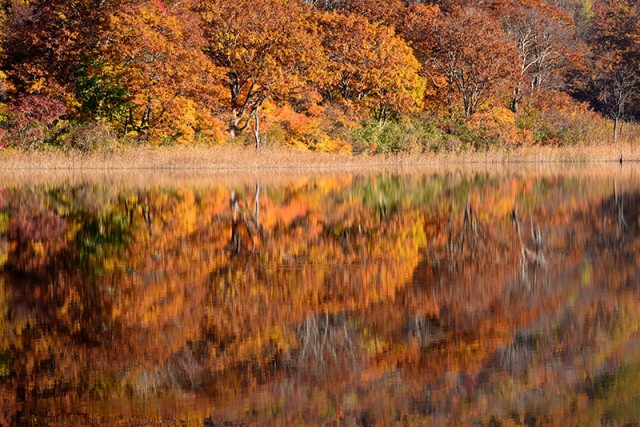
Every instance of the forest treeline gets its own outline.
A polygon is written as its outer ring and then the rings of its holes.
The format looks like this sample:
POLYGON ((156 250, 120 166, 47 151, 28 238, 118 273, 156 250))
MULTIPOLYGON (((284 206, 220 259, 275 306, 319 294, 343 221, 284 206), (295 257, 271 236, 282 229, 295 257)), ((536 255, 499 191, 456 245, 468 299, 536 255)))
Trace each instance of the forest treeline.
POLYGON ((618 139, 622 122, 637 118, 640 106, 634 96, 640 79, 640 7, 634 0, 467 0, 405 1, 339 0, 207 0, 3 0, 0 12, 0 145, 29 149, 48 146, 86 150, 109 146, 117 140, 127 143, 172 144, 239 142, 250 144, 280 144, 317 151, 376 152, 426 152, 542 144, 570 144, 618 139))

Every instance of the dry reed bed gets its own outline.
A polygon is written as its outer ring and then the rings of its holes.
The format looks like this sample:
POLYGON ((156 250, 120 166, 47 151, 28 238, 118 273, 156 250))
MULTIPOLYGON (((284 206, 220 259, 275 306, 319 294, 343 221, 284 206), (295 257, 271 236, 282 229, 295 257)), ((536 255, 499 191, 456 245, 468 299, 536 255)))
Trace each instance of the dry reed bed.
POLYGON ((626 143, 617 146, 605 145, 562 147, 527 147, 508 150, 497 149, 486 152, 464 152, 460 153, 380 155, 376 156, 318 153, 296 151, 283 148, 267 148, 257 152, 251 148, 232 146, 186 147, 128 147, 109 152, 81 153, 77 152, 67 153, 60 151, 40 151, 29 153, 12 150, 0 150, 0 170, 25 169, 108 169, 146 169, 169 170, 203 169, 216 170, 240 170, 244 171, 301 169, 308 170, 342 170, 358 168, 375 169, 382 167, 410 167, 459 163, 505 163, 592 162, 619 161, 622 152, 626 161, 640 161, 640 145, 626 143))
POLYGON ((29 183, 58 184, 68 182, 84 182, 96 184, 131 187, 190 185, 204 186, 217 185, 282 184, 299 178, 336 177, 375 173, 389 173, 407 175, 445 173, 455 176, 477 173, 545 177, 573 175, 636 181, 640 178, 640 149, 628 144, 620 146, 540 147, 523 148, 507 152, 501 152, 424 155, 361 156, 301 152, 282 149, 267 149, 257 152, 252 149, 232 146, 210 147, 127 148, 113 153, 67 154, 59 152, 44 152, 28 153, 6 150, 0 152, 0 175, 5 185, 29 183), (619 160, 621 150, 624 154, 625 164, 621 167, 619 160))
POLYGON ((563 163, 492 164, 484 163, 466 163, 435 165, 420 167, 387 167, 379 169, 307 170, 295 169, 274 171, 266 170, 249 172, 234 170, 194 170, 120 169, 112 170, 96 169, 90 170, 56 169, 47 170, 39 169, 21 169, 0 171, 3 188, 24 185, 39 185, 52 186, 85 184, 110 187, 114 189, 138 189, 192 187, 203 188, 219 186, 237 188, 259 184, 263 186, 277 186, 290 184, 295 181, 328 178, 344 179, 375 174, 388 174, 399 175, 411 179, 439 174, 446 174, 448 182, 454 183, 465 177, 480 175, 505 179, 511 177, 541 179, 574 178, 583 180, 604 181, 617 182, 621 189, 640 188, 640 164, 634 163, 621 166, 615 162, 586 164, 582 163, 567 164, 563 163))

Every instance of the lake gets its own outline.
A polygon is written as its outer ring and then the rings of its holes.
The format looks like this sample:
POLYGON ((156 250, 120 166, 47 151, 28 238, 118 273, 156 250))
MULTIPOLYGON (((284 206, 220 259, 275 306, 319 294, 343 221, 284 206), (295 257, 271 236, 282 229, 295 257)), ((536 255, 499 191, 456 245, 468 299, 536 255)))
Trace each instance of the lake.
POLYGON ((151 174, 133 177, 124 172, 104 176, 27 174, 4 176, 0 194, 0 425, 176 424, 180 425, 311 424, 378 425, 491 424, 621 424, 640 420, 640 170, 635 166, 559 166, 554 167, 484 166, 418 171, 355 172, 323 175, 270 174, 166 176, 151 174))

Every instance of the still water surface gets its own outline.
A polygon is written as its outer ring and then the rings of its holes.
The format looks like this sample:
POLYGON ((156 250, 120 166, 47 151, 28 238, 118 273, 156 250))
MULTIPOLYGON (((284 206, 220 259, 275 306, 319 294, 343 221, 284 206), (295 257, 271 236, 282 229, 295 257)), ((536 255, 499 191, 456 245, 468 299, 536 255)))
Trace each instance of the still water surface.
POLYGON ((618 424, 640 420, 640 309, 639 258, 640 170, 594 169, 560 171, 468 171, 397 175, 392 173, 265 180, 174 182, 132 184, 125 179, 106 185, 97 180, 73 179, 47 183, 21 179, 0 189, 0 425, 177 424, 185 425, 304 424, 388 425, 481 424, 618 424))

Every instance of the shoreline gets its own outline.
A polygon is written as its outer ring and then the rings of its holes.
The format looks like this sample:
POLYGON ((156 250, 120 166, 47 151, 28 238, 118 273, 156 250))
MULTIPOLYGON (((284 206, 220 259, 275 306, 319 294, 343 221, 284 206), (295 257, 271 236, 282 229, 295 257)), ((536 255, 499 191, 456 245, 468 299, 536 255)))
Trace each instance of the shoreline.
POLYGON ((628 143, 620 146, 606 145, 562 147, 525 147, 508 150, 495 150, 484 152, 368 155, 320 153, 298 151, 281 147, 263 149, 258 152, 248 147, 224 146, 127 147, 108 152, 64 152, 59 150, 27 152, 8 149, 0 151, 0 174, 9 171, 31 170, 120 171, 142 170, 157 171, 206 171, 226 173, 258 171, 328 171, 410 169, 429 167, 476 165, 496 165, 500 166, 517 165, 620 163, 621 152, 625 163, 640 163, 640 148, 628 143))
POLYGON ((237 186, 263 184, 280 184, 298 180, 329 178, 348 179, 361 175, 390 174, 403 176, 445 174, 451 179, 468 175, 485 175, 547 177, 572 176, 611 179, 621 181, 640 181, 640 170, 636 166, 640 161, 640 149, 629 146, 625 152, 626 159, 621 166, 615 147, 574 147, 568 148, 530 147, 507 153, 468 153, 458 156, 452 154, 373 156, 297 152, 281 148, 264 150, 257 154, 253 148, 223 147, 169 147, 157 148, 141 147, 124 149, 113 153, 65 154, 59 151, 41 152, 31 154, 15 151, 0 151, 0 175, 4 186, 28 184, 33 185, 49 185, 79 182, 100 185, 143 188, 182 185, 208 186, 213 185, 237 186))

